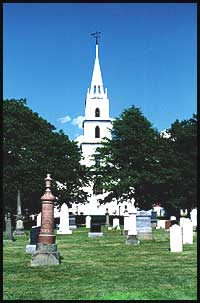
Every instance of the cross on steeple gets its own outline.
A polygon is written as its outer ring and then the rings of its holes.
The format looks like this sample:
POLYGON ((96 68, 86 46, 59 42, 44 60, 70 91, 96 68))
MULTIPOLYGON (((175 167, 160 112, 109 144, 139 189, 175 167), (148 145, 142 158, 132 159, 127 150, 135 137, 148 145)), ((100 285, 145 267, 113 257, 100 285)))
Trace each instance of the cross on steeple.
POLYGON ((101 32, 99 32, 95 31, 97 32, 90 34, 96 38, 96 45, 98 45, 98 38, 100 38, 100 36, 101 32))

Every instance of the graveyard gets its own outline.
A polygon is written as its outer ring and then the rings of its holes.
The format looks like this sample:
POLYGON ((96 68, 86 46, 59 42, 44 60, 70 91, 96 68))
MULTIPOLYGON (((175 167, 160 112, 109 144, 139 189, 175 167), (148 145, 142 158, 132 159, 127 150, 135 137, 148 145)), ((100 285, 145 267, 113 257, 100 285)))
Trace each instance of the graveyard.
POLYGON ((113 300, 117 299, 126 300, 196 300, 197 290, 197 253, 196 232, 194 232, 193 245, 185 244, 182 252, 171 252, 169 242, 170 232, 163 229, 152 229, 153 236, 153 240, 141 240, 140 246, 125 245, 126 238, 122 232, 123 225, 121 230, 110 230, 105 226, 102 227, 103 237, 88 238, 88 228, 80 226, 69 235, 58 235, 55 229, 56 241, 60 255, 60 264, 57 266, 30 267, 30 254, 25 253, 25 248, 29 240, 30 230, 25 230, 26 235, 16 236, 14 241, 3 240, 3 270, 4 300, 113 300))

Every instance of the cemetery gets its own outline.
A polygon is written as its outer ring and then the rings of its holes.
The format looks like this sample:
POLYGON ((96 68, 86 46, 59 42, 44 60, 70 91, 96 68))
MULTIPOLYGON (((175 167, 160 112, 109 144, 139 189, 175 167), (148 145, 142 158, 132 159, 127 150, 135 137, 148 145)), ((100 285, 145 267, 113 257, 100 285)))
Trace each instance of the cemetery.
MULTIPOLYGON (((187 109, 182 97, 191 96, 186 102, 191 105, 193 87, 183 93, 182 88, 187 89, 195 78, 195 68, 191 78, 187 78, 192 65, 185 55, 190 54, 191 40, 186 40, 187 32, 195 40, 188 29, 188 15, 178 19, 174 25, 169 19, 179 13, 177 9, 173 12, 167 3, 167 15, 163 19, 161 7, 156 18, 153 9, 137 11, 138 5, 123 15, 122 11, 129 8, 127 4, 109 11, 110 2, 102 16, 104 5, 81 13, 86 9, 82 7, 65 19, 72 4, 65 11, 53 5, 48 25, 47 18, 50 5, 45 6, 44 14, 30 6, 36 17, 26 14, 24 7, 20 18, 14 15, 21 10, 11 8, 10 25, 5 27, 6 63, 14 73, 6 85, 10 99, 3 100, 4 122, 3 133, 4 181, 3 240, 3 300, 34 300, 42 301, 73 300, 197 300, 197 197, 196 192, 197 142, 196 133, 198 116, 194 113, 190 119, 180 108, 187 109), (95 41, 93 70, 90 84, 83 97, 84 74, 89 65, 90 57, 89 44, 84 39, 97 15, 104 27, 98 31, 87 34, 95 41), (110 93, 104 85, 100 64, 101 55, 108 77, 104 83, 113 83, 113 111, 110 115, 110 93), (15 99, 15 91, 29 98, 30 104, 39 111, 33 112, 26 99, 15 99), (9 49, 14 40, 17 44, 15 55, 9 58, 9 49), (178 46, 184 55, 183 60, 177 60, 178 46), (84 98, 85 112, 79 112, 82 105, 79 101, 84 98), (144 109, 153 120, 149 121, 143 113, 144 109), (56 25, 53 35, 49 35, 51 26, 56 25), (115 19, 113 26, 105 25, 115 19), (105 33, 105 39, 101 47, 101 40, 105 33), (134 23, 130 27, 129 16, 134 23), (7 36, 12 34, 10 43, 7 36), (46 120, 40 113, 51 120, 46 120), (17 88, 12 87, 12 81, 17 88)), ((9 10, 5 15, 4 22, 9 14, 9 10)), ((194 52, 189 56, 194 59, 194 52)))
POLYGON ((197 286, 196 280, 197 272, 196 247, 196 236, 195 234, 193 244, 184 244, 182 252, 170 252, 169 233, 162 229, 157 230, 153 229, 153 240, 141 240, 140 245, 136 246, 125 245, 126 237, 122 236, 119 230, 113 230, 109 231, 106 227, 102 227, 103 237, 89 238, 87 227, 79 227, 70 235, 60 235, 56 237, 56 243, 61 257, 60 264, 55 266, 31 267, 30 264, 31 255, 25 252, 25 248, 29 240, 29 235, 16 236, 14 241, 5 240, 3 244, 4 262, 3 266, 4 300, 11 300, 112 300, 116 299, 133 300, 163 300, 196 300, 197 286))
MULTIPOLYGON (((4 260, 3 268, 4 300, 113 300, 117 299, 126 300, 196 300, 197 252, 197 242, 196 231, 190 218, 185 218, 179 221, 172 217, 168 220, 163 220, 165 224, 155 224, 155 215, 151 223, 151 215, 144 211, 138 212, 133 203, 125 213, 124 217, 113 216, 111 224, 107 212, 102 216, 86 216, 84 224, 76 225, 76 219, 69 225, 69 210, 66 204, 62 205, 60 212, 60 223, 57 229, 54 220, 54 204, 55 198, 51 192, 51 178, 48 173, 45 179, 46 188, 41 200, 42 208, 36 220, 36 225, 27 230, 23 227, 23 232, 17 233, 13 231, 10 213, 5 217, 6 227, 4 234, 3 248, 4 260)), ((20 199, 18 199, 17 204, 22 222, 20 226, 24 226, 20 206, 20 199)), ((15 218, 18 223, 19 213, 15 218)))

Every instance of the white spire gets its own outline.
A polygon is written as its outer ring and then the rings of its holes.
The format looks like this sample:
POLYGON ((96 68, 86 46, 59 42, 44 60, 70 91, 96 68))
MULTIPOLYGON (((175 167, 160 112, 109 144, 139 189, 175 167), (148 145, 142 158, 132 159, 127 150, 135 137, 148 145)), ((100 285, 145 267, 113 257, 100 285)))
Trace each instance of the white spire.
POLYGON ((91 84, 90 89, 90 94, 95 95, 93 96, 102 95, 106 92, 104 92, 103 83, 102 79, 100 66, 98 54, 98 41, 96 41, 96 54, 94 67, 93 72, 91 84))

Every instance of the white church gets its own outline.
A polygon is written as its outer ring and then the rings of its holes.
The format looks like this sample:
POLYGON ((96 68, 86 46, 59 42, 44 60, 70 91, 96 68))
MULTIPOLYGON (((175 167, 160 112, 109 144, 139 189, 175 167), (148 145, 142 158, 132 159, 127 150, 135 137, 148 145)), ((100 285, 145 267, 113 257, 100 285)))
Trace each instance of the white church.
MULTIPOLYGON (((90 88, 88 88, 85 104, 85 116, 82 127, 83 127, 83 136, 80 136, 81 139, 77 138, 77 142, 80 144, 82 152, 83 158, 84 159, 80 162, 88 167, 95 164, 92 155, 94 155, 96 151, 97 147, 101 147, 101 140, 105 137, 111 139, 112 119, 109 114, 109 100, 107 92, 107 88, 104 88, 101 72, 99 60, 99 56, 98 33, 96 33, 96 53, 93 72, 92 77, 90 88)), ((91 215, 104 215, 107 209, 110 214, 119 214, 123 215, 124 210, 125 210, 124 206, 129 204, 130 202, 121 203, 117 204, 117 201, 112 201, 112 202, 100 205, 99 199, 103 199, 108 193, 104 192, 102 188, 95 187, 95 185, 91 183, 90 187, 82 188, 90 195, 91 195, 88 199, 88 203, 84 205, 80 205, 72 204, 72 210, 77 212, 77 206, 78 208, 78 214, 91 215)), ((98 158, 95 160, 98 161, 98 158)))

